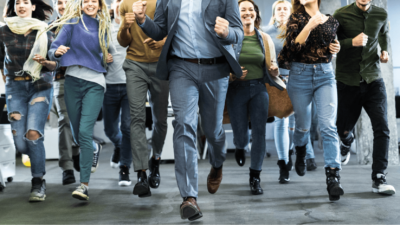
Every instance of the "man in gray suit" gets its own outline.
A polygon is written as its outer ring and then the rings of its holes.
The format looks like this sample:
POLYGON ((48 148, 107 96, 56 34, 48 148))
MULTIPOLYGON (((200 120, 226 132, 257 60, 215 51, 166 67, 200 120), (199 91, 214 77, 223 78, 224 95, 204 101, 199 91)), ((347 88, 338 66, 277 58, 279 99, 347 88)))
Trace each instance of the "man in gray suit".
POLYGON ((183 201, 180 208, 181 219, 195 220, 201 218, 202 214, 196 202, 198 195, 198 183, 196 137, 198 114, 200 108, 201 123, 209 145, 208 149, 211 167, 207 180, 207 186, 209 193, 213 194, 217 192, 222 179, 222 167, 226 157, 225 134, 222 125, 223 112, 228 84, 228 78, 230 71, 238 77, 242 77, 242 70, 235 58, 232 46, 243 39, 243 30, 237 0, 158 0, 154 21, 145 15, 147 2, 143 1, 135 2, 132 7, 136 20, 146 35, 157 41, 168 35, 158 63, 156 75, 159 79, 169 80, 172 106, 175 114, 174 127, 174 145, 176 178, 183 201))

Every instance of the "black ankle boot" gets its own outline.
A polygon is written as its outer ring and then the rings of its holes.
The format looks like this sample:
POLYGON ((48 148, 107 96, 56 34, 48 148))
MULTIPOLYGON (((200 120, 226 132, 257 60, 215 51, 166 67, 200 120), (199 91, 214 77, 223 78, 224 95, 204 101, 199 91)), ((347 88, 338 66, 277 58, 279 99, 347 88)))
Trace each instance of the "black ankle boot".
POLYGON ((253 195, 259 195, 263 194, 263 190, 260 185, 261 180, 260 179, 260 175, 261 171, 254 170, 250 169, 250 176, 249 183, 251 191, 253 195))
POLYGON ((289 175, 288 164, 286 164, 284 160, 278 160, 277 165, 279 166, 280 170, 280 172, 279 183, 284 184, 289 182, 290 180, 289 175))
POLYGON ((137 183, 134 188, 133 190, 133 194, 136 195, 138 195, 140 197, 150 197, 151 195, 150 187, 148 182, 146 172, 144 171, 138 171, 137 174, 137 183))
POLYGON ((332 169, 328 167, 325 168, 326 173, 326 177, 327 189, 329 196, 329 200, 332 201, 336 201, 340 199, 340 195, 343 195, 344 193, 343 189, 340 183, 340 179, 339 170, 338 168, 332 169))
POLYGON ((243 149, 236 149, 235 153, 235 157, 236 161, 239 166, 244 166, 246 158, 245 155, 246 151, 243 149))
POLYGON ((306 146, 304 146, 300 147, 296 146, 296 156, 297 154, 295 165, 295 169, 297 173, 299 176, 303 176, 305 175, 307 170, 306 169, 306 158, 305 160, 306 154, 306 146))
POLYGON ((159 187, 160 183, 160 175, 159 171, 160 159, 161 161, 160 157, 157 161, 155 158, 151 157, 151 158, 149 161, 149 175, 148 180, 150 187, 155 189, 159 187))

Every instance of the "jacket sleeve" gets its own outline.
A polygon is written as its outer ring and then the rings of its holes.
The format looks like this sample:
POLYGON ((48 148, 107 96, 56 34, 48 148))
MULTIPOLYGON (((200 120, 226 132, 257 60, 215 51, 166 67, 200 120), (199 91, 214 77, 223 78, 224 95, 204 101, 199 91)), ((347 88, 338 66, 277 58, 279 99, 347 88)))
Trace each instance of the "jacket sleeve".
POLYGON ((145 23, 139 25, 142 29, 145 34, 149 37, 156 41, 159 41, 163 39, 168 33, 168 24, 167 17, 164 10, 164 4, 168 3, 168 1, 162 1, 158 0, 156 6, 156 10, 155 12, 154 21, 150 19, 151 18, 146 15, 145 23))
POLYGON ((69 45, 71 38, 71 31, 70 33, 71 26, 75 26, 73 25, 64 25, 57 36, 53 43, 52 43, 49 51, 48 52, 48 56, 51 61, 60 61, 61 59, 61 57, 57 57, 55 56, 55 52, 58 48, 58 47, 62 45, 67 46, 69 45))
POLYGON ((219 38, 220 41, 222 45, 227 45, 236 44, 243 39, 244 34, 243 30, 243 26, 241 21, 238 3, 236 0, 227 0, 226 11, 225 19, 229 22, 229 32, 228 36, 224 39, 223 38, 219 38))

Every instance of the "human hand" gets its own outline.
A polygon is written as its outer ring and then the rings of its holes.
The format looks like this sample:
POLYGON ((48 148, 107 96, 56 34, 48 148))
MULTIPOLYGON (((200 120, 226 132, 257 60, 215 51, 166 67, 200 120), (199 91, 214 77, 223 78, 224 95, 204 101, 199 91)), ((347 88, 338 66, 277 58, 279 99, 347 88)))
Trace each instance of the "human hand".
POLYGON ((132 25, 135 21, 135 13, 126 13, 124 19, 124 28, 126 29, 130 29, 132 25))
POLYGON ((276 77, 279 75, 279 69, 277 65, 276 64, 272 64, 268 71, 271 76, 276 77))
POLYGON ((341 47, 339 42, 337 42, 339 41, 335 39, 335 41, 334 39, 335 43, 331 43, 329 46, 330 53, 332 54, 336 54, 340 51, 341 47))
POLYGON ((71 48, 61 45, 60 45, 56 51, 55 54, 56 57, 59 57, 67 53, 67 51, 71 48))
POLYGON ((381 63, 388 63, 389 59, 389 55, 387 51, 382 51, 380 58, 381 63))
POLYGON ((143 24, 145 22, 147 5, 147 1, 144 1, 140 0, 134 3, 133 2, 132 8, 134 15, 135 13, 136 18, 140 24, 143 24))
POLYGON ((157 41, 156 41, 151 38, 147 38, 143 43, 148 45, 151 48, 149 49, 155 50, 159 49, 163 47, 165 43, 165 40, 157 41))
POLYGON ((243 80, 244 80, 248 73, 248 70, 244 70, 245 67, 241 67, 243 75, 238 79, 243 80))
POLYGON ((325 22, 330 18, 321 13, 318 13, 312 17, 311 18, 307 24, 306 26, 310 31, 314 29, 320 25, 325 23, 325 22))
POLYGON ((368 41, 368 36, 363 33, 360 33, 359 35, 354 38, 353 37, 352 43, 354 47, 361 47, 366 46, 366 45, 368 41))
POLYGON ((228 36, 229 32, 229 22, 226 20, 220 17, 217 17, 216 20, 215 28, 214 29, 217 35, 222 38, 224 39, 228 36))
POLYGON ((109 52, 106 60, 106 63, 112 63, 113 61, 113 57, 109 52))

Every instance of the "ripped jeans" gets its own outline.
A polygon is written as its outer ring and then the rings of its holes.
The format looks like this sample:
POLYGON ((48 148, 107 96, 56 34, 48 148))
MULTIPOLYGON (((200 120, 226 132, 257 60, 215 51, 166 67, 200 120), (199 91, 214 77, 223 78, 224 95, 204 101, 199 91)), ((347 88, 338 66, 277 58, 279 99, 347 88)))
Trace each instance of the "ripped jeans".
POLYGON ((15 146, 20 153, 28 155, 30 157, 31 165, 31 172, 33 177, 41 177, 45 175, 45 159, 44 136, 44 130, 46 121, 50 111, 53 92, 53 88, 37 92, 34 88, 32 81, 15 81, 11 78, 7 76, 6 87, 7 108, 13 134, 15 146), (35 131, 39 134, 39 138, 34 140, 28 139, 30 131, 35 131))
POLYGON ((336 121, 337 109, 338 105, 336 83, 334 72, 331 63, 313 64, 307 64, 292 62, 287 89, 292 102, 295 114, 295 120, 296 126, 293 141, 295 146, 305 146, 309 141, 310 130, 312 117, 312 109, 313 99, 315 102, 319 125, 323 143, 325 167, 337 168, 341 169, 340 153, 339 148, 339 140, 337 132, 336 121))

